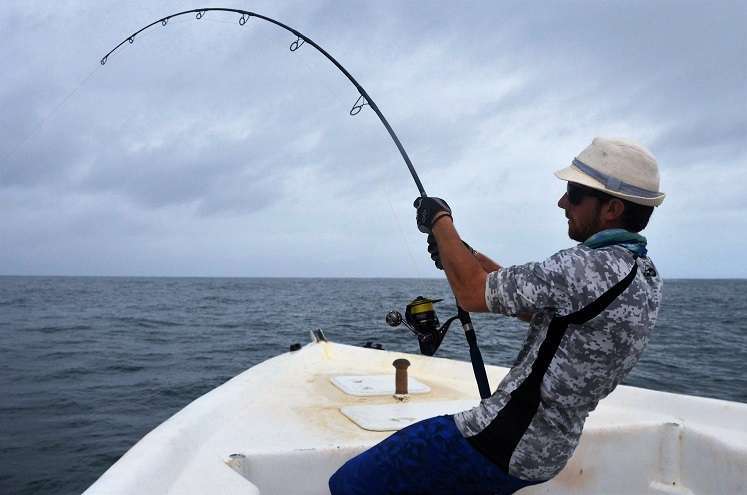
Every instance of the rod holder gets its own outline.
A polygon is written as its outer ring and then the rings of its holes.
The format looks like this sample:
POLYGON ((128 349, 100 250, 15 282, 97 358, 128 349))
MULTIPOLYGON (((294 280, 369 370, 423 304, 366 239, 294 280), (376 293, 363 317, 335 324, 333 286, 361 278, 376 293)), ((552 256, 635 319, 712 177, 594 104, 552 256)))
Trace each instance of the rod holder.
POLYGON ((406 396, 408 393, 408 378, 407 369, 410 365, 410 362, 406 359, 397 359, 392 363, 395 368, 395 396, 406 396))

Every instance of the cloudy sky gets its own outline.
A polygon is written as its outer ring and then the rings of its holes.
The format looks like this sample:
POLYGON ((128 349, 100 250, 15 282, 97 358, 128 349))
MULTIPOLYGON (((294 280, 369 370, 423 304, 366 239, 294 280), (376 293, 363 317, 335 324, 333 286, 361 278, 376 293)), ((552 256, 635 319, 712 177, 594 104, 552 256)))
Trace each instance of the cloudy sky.
MULTIPOLYGON (((0 274, 29 275, 300 276, 437 277, 413 220, 417 189, 388 134, 369 107, 354 118, 347 114, 358 96, 354 87, 324 58, 307 44, 291 54, 292 35, 256 18, 240 27, 237 15, 210 13, 200 20, 185 16, 143 33, 100 66, 99 59, 128 34, 167 14, 208 5, 193 1, 67 2, 8 1, 0 11, 1 54, 4 66, 0 88, 0 274)), ((566 237, 566 220, 555 204, 566 186, 551 174, 568 163, 595 135, 625 137, 644 143, 658 158, 667 198, 646 230, 652 256, 665 277, 747 277, 747 65, 746 2, 629 1, 625 2, 279 2, 226 0, 212 4, 255 11, 275 18, 305 33, 335 56, 369 92, 399 135, 428 193, 448 199, 459 231, 472 245, 506 265, 541 259, 574 243, 566 237)))

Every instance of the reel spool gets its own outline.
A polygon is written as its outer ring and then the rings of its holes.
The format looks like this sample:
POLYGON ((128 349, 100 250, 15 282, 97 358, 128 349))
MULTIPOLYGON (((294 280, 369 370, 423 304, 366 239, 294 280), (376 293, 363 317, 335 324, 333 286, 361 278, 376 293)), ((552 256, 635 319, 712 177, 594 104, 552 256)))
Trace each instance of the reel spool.
POLYGON ((396 327, 403 324, 417 336, 421 353, 428 356, 434 355, 443 340, 449 326, 458 317, 455 316, 448 319, 443 326, 439 327, 440 323, 434 307, 435 303, 442 301, 442 299, 430 299, 419 296, 406 306, 404 322, 401 313, 395 310, 389 312, 386 316, 386 321, 389 326, 396 327))

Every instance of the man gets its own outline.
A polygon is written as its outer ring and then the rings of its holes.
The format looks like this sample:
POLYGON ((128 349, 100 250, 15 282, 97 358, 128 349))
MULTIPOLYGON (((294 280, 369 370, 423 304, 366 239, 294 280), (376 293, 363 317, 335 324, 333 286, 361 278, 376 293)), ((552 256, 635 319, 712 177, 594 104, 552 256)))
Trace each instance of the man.
POLYGON ((655 325, 661 297, 661 278, 646 252, 646 239, 638 233, 646 226, 654 207, 663 203, 657 163, 652 154, 640 146, 627 141, 596 138, 569 166, 555 175, 568 182, 567 191, 557 202, 568 220, 568 235, 581 244, 557 253, 544 261, 502 268, 485 256, 475 252, 458 236, 448 204, 437 198, 416 199, 418 228, 429 235, 429 252, 439 268, 443 267, 455 296, 465 311, 490 311, 529 320, 529 332, 515 363, 492 396, 473 409, 456 415, 429 419, 402 430, 346 464, 330 480, 331 493, 428 494, 444 493, 505 494, 551 479, 560 472, 576 449, 587 414, 622 381, 638 360, 655 325))

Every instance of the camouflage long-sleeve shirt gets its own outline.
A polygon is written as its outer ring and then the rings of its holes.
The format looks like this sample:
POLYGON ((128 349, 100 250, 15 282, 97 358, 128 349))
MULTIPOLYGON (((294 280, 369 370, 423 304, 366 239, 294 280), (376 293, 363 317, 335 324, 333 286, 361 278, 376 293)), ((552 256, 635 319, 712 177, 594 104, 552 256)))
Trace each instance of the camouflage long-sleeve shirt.
POLYGON ((473 409, 455 415, 455 421, 460 431, 469 440, 482 439, 475 446, 495 460, 494 451, 503 449, 504 466, 511 475, 528 480, 546 480, 556 475, 565 465, 577 446, 586 417, 622 380, 637 362, 655 325, 661 298, 661 280, 650 258, 636 258, 621 245, 595 249, 580 245, 560 252, 542 262, 508 267, 488 275, 485 294, 487 306, 493 312, 509 315, 533 314, 526 339, 514 365, 492 396, 473 409), (559 338, 557 333, 559 317, 574 313, 588 306, 631 273, 634 262, 639 266, 630 285, 597 316, 582 324, 565 324, 559 338), (526 407, 527 388, 533 388, 537 399, 534 406, 526 407), (499 445, 506 436, 513 438, 507 454, 504 446, 499 445), (556 332, 555 346, 546 344, 556 332))

